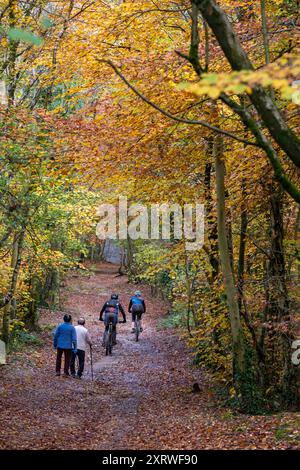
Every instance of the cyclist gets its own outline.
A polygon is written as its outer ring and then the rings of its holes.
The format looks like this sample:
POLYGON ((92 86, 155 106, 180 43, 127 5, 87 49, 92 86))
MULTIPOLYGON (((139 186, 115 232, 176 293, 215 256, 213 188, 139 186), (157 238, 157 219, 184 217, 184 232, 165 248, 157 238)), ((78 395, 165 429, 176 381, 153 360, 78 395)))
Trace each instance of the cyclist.
MULTIPOLYGON (((132 333, 135 333, 135 323, 136 315, 138 315, 141 322, 142 314, 146 312, 146 307, 145 302, 140 291, 136 291, 134 295, 130 300, 128 310, 132 315, 132 333)), ((141 325, 140 329, 141 333, 143 331, 142 324, 141 325)))
POLYGON ((105 346, 105 334, 107 330, 108 332, 109 327, 109 323, 112 322, 113 326, 113 345, 117 344, 116 343, 116 326, 118 322, 118 315, 120 310, 123 317, 123 323, 126 323, 126 315, 124 310, 122 306, 119 301, 117 294, 112 294, 110 299, 104 304, 100 312, 99 320, 104 321, 105 327, 103 338, 103 342, 102 345, 105 346), (102 318, 104 313, 104 319, 102 318))

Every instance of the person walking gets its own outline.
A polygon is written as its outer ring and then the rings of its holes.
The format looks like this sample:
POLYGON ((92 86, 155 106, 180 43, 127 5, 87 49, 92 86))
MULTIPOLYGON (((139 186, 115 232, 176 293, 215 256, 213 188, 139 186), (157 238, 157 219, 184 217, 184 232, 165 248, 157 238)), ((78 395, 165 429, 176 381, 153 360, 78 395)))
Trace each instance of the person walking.
POLYGON ((73 378, 81 378, 84 370, 85 360, 85 352, 88 345, 92 348, 92 344, 88 330, 85 327, 85 318, 78 318, 78 324, 75 328, 77 337, 77 352, 73 351, 72 353, 70 365, 70 371, 73 378), (78 357, 79 366, 76 375, 75 367, 76 357, 78 357))
POLYGON ((64 370, 63 377, 69 377, 70 375, 69 371, 72 352, 77 353, 77 340, 76 331, 72 323, 72 318, 70 314, 65 314, 63 318, 63 323, 60 324, 55 331, 53 343, 54 347, 57 351, 56 366, 56 376, 60 376, 61 370, 62 357, 64 354, 64 370))

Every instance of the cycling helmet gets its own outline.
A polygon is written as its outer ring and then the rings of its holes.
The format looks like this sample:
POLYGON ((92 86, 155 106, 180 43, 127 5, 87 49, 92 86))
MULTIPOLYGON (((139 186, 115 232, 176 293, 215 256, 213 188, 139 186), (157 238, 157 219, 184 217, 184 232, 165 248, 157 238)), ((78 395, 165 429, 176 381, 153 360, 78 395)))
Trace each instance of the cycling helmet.
POLYGON ((116 300, 118 300, 118 294, 112 294, 111 297, 111 299, 116 300))
POLYGON ((141 297, 141 290, 140 292, 139 290, 135 292, 135 296, 139 297, 140 295, 141 297))

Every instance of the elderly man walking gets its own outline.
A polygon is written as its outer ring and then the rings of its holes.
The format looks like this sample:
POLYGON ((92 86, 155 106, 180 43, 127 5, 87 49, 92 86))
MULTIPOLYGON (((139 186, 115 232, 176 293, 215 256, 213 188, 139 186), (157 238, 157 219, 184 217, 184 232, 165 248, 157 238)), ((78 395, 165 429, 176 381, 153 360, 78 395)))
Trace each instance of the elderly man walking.
POLYGON ((64 354, 64 372, 63 377, 68 377, 69 375, 70 364, 72 351, 76 351, 77 346, 77 342, 76 331, 72 323, 72 318, 70 314, 65 314, 63 318, 64 322, 59 325, 55 331, 53 344, 55 349, 57 349, 56 370, 56 376, 60 376, 61 370, 62 355, 64 354))
POLYGON ((92 348, 92 344, 88 330, 85 327, 85 319, 81 317, 78 321, 78 325, 75 327, 77 338, 77 352, 73 351, 71 359, 70 368, 71 374, 73 378, 81 378, 84 370, 85 358, 85 352, 88 345, 92 348), (76 374, 75 367, 76 355, 78 358, 79 365, 78 367, 77 376, 76 374))

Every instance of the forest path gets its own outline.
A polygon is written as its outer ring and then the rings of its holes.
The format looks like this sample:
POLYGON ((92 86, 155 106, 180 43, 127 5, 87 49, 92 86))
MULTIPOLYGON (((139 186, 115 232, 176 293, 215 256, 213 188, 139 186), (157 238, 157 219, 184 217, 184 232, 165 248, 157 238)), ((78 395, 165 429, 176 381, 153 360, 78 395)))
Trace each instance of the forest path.
MULTIPOLYGON (((86 370, 83 380, 57 378, 54 373, 55 353, 52 347, 51 333, 45 330, 42 334, 44 346, 12 354, 9 366, 0 368, 0 449, 193 449, 284 448, 291 447, 291 443, 276 439, 276 433, 281 423, 281 415, 248 417, 240 415, 218 406, 209 389, 208 382, 202 371, 191 368, 191 356, 176 332, 172 330, 159 328, 159 321, 166 309, 160 300, 152 297, 147 286, 142 289, 148 309, 140 342, 136 343, 130 331, 131 325, 129 317, 127 324, 118 326, 118 344, 114 349, 112 357, 106 357, 100 343, 103 327, 98 320, 100 307, 113 291, 119 293, 121 302, 126 310, 135 286, 129 284, 126 276, 116 277, 116 266, 102 263, 92 276, 69 276, 62 291, 64 310, 73 314, 74 325, 79 316, 84 316, 93 340, 94 381, 91 380, 89 352, 86 359, 86 370), (200 393, 191 393, 192 386, 197 381, 202 389, 200 393)), ((57 324, 61 320, 62 312, 43 312, 40 321, 41 326, 57 324)))

